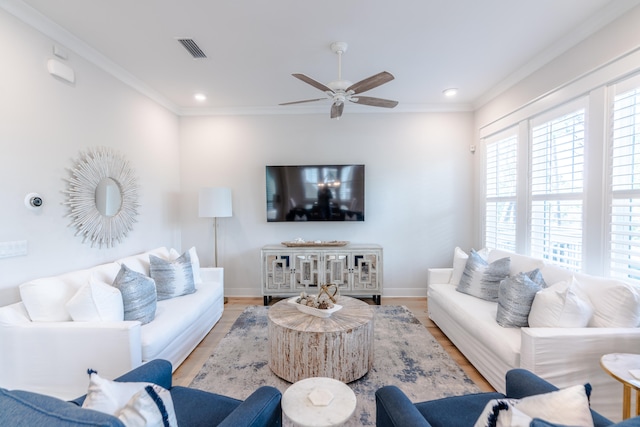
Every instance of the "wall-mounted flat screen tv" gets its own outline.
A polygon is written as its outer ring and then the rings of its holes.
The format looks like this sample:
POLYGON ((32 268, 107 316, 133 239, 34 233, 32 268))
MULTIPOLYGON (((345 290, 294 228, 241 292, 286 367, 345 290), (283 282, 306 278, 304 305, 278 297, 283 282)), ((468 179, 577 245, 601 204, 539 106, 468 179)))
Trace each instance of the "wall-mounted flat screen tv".
POLYGON ((350 165, 309 165, 287 166, 266 166, 266 205, 268 222, 307 221, 364 221, 365 215, 365 165, 352 164, 350 165))

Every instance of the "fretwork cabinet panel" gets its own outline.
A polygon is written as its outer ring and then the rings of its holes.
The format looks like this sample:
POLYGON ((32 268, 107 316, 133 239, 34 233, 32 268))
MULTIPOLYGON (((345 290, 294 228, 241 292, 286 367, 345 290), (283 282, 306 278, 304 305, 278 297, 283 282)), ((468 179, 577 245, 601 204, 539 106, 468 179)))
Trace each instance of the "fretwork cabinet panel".
POLYGON ((379 305, 382 292, 382 268, 383 262, 381 246, 372 244, 352 244, 341 247, 303 247, 289 248, 283 245, 268 245, 262 248, 262 290, 265 306, 271 296, 292 296, 304 291, 310 294, 317 294, 318 286, 324 284, 334 284, 338 286, 341 294, 355 296, 373 296, 374 301, 379 305))

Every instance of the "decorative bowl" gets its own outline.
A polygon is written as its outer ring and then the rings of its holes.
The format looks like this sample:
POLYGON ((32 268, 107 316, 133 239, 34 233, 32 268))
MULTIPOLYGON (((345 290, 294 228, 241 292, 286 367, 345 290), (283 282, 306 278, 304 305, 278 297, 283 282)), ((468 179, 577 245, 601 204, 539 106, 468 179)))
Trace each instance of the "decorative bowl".
POLYGON ((287 300, 288 303, 296 306, 298 310, 306 314, 309 314, 317 317, 326 318, 330 317, 334 312, 339 311, 343 306, 336 304, 331 308, 327 309, 320 309, 313 307, 308 306, 297 303, 296 300, 300 297, 292 297, 287 300))

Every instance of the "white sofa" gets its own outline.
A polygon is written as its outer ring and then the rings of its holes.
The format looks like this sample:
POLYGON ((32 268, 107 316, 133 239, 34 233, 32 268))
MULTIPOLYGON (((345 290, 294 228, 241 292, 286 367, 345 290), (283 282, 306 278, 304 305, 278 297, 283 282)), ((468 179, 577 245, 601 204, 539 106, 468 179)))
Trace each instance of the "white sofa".
MULTIPOLYGON (((460 277, 460 268, 464 269, 465 260, 454 257, 455 273, 453 268, 432 268, 428 270, 428 315, 470 362, 497 391, 505 392, 505 373, 512 368, 525 368, 561 388, 589 381, 593 387, 591 401, 593 409, 613 420, 621 420, 622 396, 622 385, 604 372, 599 363, 601 356, 608 353, 640 353, 640 329, 637 317, 633 321, 635 327, 503 327, 496 322, 498 304, 457 291, 456 284, 449 283, 460 277)), ((552 286, 562 281, 575 279, 580 285, 582 296, 587 295, 594 310, 593 301, 600 306, 607 303, 603 290, 620 283, 610 279, 578 274, 534 258, 498 250, 488 252, 488 263, 509 256, 511 260, 510 275, 539 268, 547 285, 552 286)), ((635 303, 640 302, 640 288, 632 286, 636 291, 635 303)), ((640 310, 636 308, 635 317, 640 316, 640 310)))
MULTIPOLYGON (((58 397, 67 400, 86 394, 88 383, 87 369, 94 369, 107 378, 115 378, 148 361, 159 358, 169 360, 175 370, 206 335, 221 317, 223 310, 223 268, 199 268, 198 264, 193 277, 199 276, 194 293, 158 301, 154 319, 145 325, 138 321, 75 321, 71 320, 35 321, 31 319, 23 301, 0 308, 0 388, 27 390, 58 397)), ((42 286, 50 292, 44 303, 51 302, 50 313, 55 318, 53 311, 65 310, 65 301, 93 277, 111 285, 122 265, 149 276, 149 254, 171 260, 170 251, 164 247, 88 269, 35 280, 21 286, 42 286)))

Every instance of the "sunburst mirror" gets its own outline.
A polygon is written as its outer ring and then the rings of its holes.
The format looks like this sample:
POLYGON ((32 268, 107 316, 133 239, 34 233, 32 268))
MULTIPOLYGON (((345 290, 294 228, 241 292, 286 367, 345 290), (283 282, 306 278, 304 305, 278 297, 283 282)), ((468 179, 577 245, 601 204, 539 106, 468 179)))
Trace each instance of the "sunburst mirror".
POLYGON ((105 247, 111 247, 122 241, 132 229, 138 214, 138 189, 137 180, 127 160, 112 149, 105 147, 96 147, 82 153, 74 168, 71 172, 72 177, 68 180, 67 199, 66 203, 70 208, 69 216, 73 225, 77 230, 75 235, 81 235, 84 242, 89 241, 92 246, 105 247))

